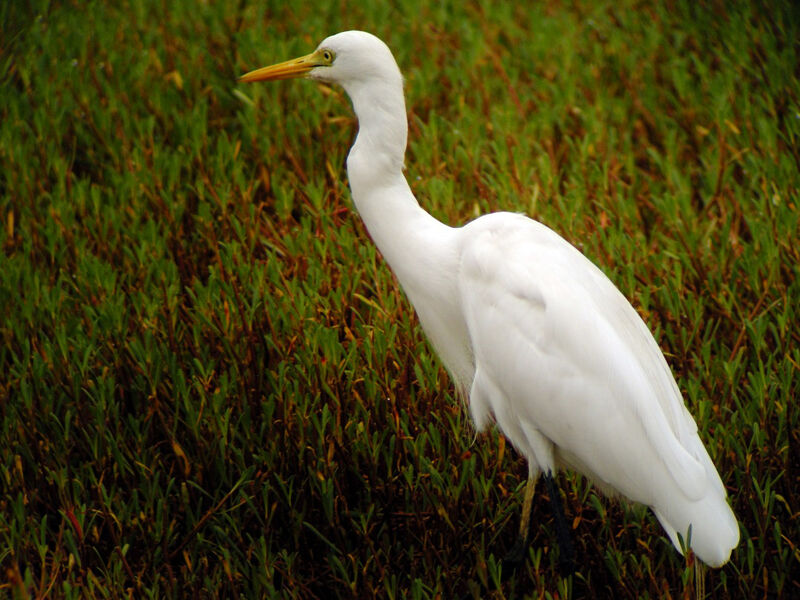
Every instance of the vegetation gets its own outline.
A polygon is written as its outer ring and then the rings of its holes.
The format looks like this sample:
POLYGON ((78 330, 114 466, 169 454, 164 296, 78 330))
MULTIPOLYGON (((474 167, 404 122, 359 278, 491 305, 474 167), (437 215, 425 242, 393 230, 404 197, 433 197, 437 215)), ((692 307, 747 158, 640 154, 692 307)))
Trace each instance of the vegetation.
POLYGON ((500 209, 524 212, 556 229, 602 267, 645 317, 666 353, 740 519, 742 540, 727 566, 707 573, 708 597, 777 598, 800 594, 800 309, 800 210, 800 11, 791 1, 769 3, 515 2, 293 3, 46 2, 0 2, 0 591, 13 597, 455 598, 680 597, 692 594, 692 562, 676 553, 648 510, 600 497, 585 480, 569 473, 558 476, 579 559, 577 575, 560 578, 553 522, 543 485, 536 491, 533 546, 526 567, 509 578, 499 564, 516 535, 526 472, 524 461, 494 432, 476 436, 446 374, 424 339, 413 313, 351 207, 343 162, 357 126, 343 91, 305 82, 238 86, 237 74, 310 51, 328 34, 351 28, 371 30, 389 43, 406 75, 410 129, 407 176, 424 207, 454 225, 500 209))

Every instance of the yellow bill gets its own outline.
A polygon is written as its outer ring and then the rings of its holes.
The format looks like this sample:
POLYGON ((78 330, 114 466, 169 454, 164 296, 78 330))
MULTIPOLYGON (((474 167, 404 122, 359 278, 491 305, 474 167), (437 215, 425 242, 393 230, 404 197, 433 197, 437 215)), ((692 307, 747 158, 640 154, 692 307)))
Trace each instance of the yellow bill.
POLYGON ((294 59, 258 69, 247 73, 239 78, 240 82, 250 82, 269 81, 303 77, 316 67, 326 66, 330 66, 333 57, 330 51, 325 50, 323 51, 318 50, 313 53, 294 59))

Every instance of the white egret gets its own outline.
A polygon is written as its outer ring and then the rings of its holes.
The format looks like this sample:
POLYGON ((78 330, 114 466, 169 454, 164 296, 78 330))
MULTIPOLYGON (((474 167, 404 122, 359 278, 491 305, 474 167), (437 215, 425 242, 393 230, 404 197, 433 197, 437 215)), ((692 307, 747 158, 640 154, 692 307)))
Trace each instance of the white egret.
POLYGON ((424 330, 467 402, 474 425, 480 431, 493 421, 528 462, 529 474, 521 520, 521 539, 526 538, 534 484, 542 472, 552 486, 551 476, 561 467, 579 471, 603 490, 648 505, 680 552, 679 536, 690 534, 690 547, 703 562, 716 567, 725 563, 739 540, 738 523, 726 500, 726 490, 701 440, 662 352, 637 312, 599 268, 547 226, 519 214, 499 213, 482 216, 462 227, 449 227, 421 209, 402 172, 408 131, 401 73, 387 45, 366 32, 348 31, 326 38, 312 54, 247 73, 239 81, 248 82, 304 77, 341 85, 350 97, 360 127, 346 162, 353 201, 371 236, 415 308, 424 330))

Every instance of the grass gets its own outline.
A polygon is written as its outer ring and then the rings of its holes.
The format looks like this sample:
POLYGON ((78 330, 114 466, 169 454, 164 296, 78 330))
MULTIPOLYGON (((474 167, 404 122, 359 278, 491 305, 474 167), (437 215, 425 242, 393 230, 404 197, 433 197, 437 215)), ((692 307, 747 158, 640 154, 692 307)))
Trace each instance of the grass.
POLYGON ((691 563, 677 555, 648 511, 602 498, 580 476, 560 475, 580 567, 573 579, 559 578, 552 517, 543 491, 535 499, 533 549, 524 570, 503 583, 499 561, 515 539, 526 465, 494 431, 477 437, 403 296, 351 208, 343 162, 357 126, 343 92, 305 82, 239 87, 234 78, 247 70, 310 51, 329 33, 350 28, 369 29, 389 42, 406 76, 410 134, 406 173, 423 206, 451 224, 497 209, 522 211, 558 230, 603 268, 645 317, 668 357, 740 519, 742 540, 727 566, 707 573, 708 597, 775 598, 800 594, 800 399, 799 368, 800 12, 790 3, 510 3, 306 4, 292 3, 12 2, 0 4, 0 480, 0 590, 13 597, 329 597, 442 598, 689 597, 693 588, 691 563))

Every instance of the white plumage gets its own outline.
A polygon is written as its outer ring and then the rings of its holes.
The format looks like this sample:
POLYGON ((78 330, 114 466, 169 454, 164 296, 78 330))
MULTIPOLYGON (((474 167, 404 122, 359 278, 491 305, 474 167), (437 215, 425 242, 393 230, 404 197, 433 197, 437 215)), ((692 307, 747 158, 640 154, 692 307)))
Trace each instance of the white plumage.
POLYGON ((502 432, 528 461, 532 478, 567 467, 582 473, 607 492, 616 493, 651 507, 678 550, 678 534, 686 537, 691 524, 691 546, 699 558, 713 567, 725 564, 739 539, 738 523, 726 500, 725 488, 698 435, 696 424, 687 410, 664 356, 641 318, 608 278, 576 249, 544 225, 518 214, 498 213, 484 216, 458 229, 442 224, 420 208, 402 173, 407 134, 407 125, 400 70, 386 44, 366 32, 349 31, 326 38, 312 55, 245 74, 243 82, 302 76, 341 84, 351 98, 359 124, 359 133, 347 159, 347 167, 354 203, 372 237, 415 307, 422 326, 461 391, 468 394, 471 417, 480 431, 494 420, 502 432))

